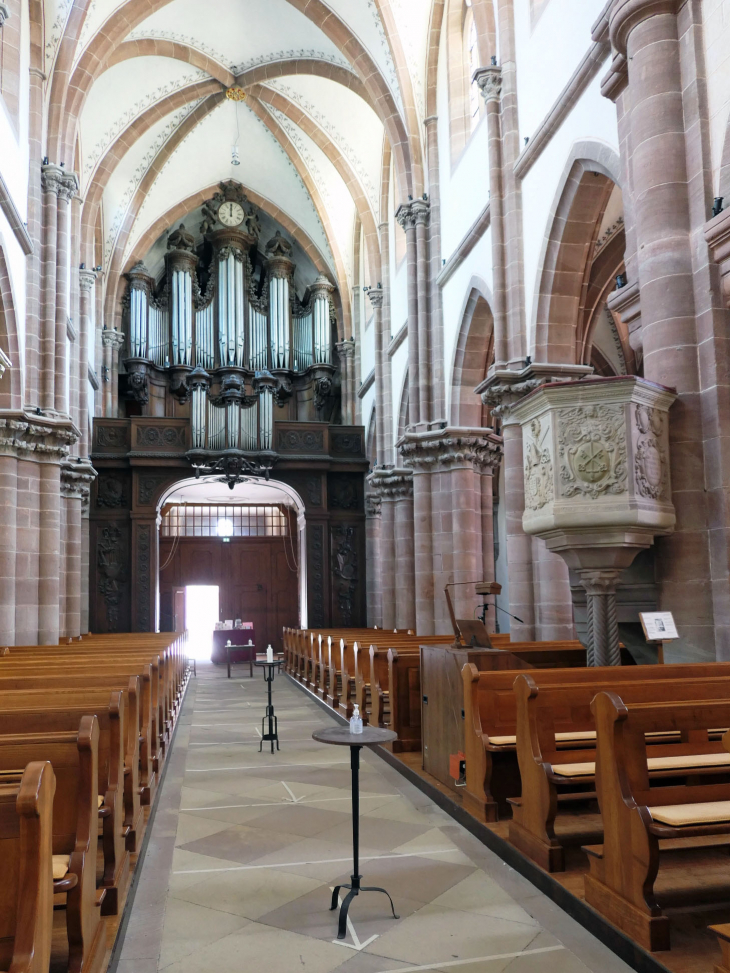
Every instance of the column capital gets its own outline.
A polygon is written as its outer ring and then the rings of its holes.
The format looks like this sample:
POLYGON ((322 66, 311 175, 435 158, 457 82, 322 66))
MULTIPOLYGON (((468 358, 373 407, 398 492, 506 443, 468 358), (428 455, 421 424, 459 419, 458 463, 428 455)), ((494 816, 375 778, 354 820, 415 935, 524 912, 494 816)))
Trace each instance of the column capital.
POLYGON ((63 168, 54 164, 48 163, 41 166, 41 186, 43 193, 49 193, 58 196, 62 188, 65 172, 63 168))
POLYGON ((428 199, 416 199, 400 204, 395 215, 396 220, 402 228, 406 231, 413 229, 418 225, 428 225, 430 217, 430 203, 428 199))
POLYGON ((79 181, 76 173, 67 171, 63 169, 58 193, 60 199, 68 201, 77 196, 79 189, 79 181))
POLYGON ((722 211, 706 223, 704 232, 705 238, 713 258, 720 268, 722 294, 726 307, 730 308, 730 208, 722 211))
POLYGON ((112 350, 120 348, 123 346, 125 337, 124 334, 116 330, 108 329, 104 329, 101 336, 103 345, 111 346, 112 350))
POLYGON ((79 281, 81 292, 89 292, 93 287, 97 278, 97 274, 93 271, 85 269, 79 270, 79 281))
POLYGON ((665 14, 676 14, 678 6, 678 0, 615 0, 609 15, 609 29, 610 37, 613 47, 619 54, 626 56, 628 38, 632 30, 641 23, 653 16, 665 14))
POLYGON ((382 516, 382 497, 379 493, 373 492, 367 492, 365 495, 365 510, 366 518, 377 518, 382 516))
POLYGON ((377 466, 366 478, 371 489, 379 494, 382 500, 394 501, 413 498, 413 479, 411 470, 387 466, 377 466))
POLYGON ((510 422, 512 409, 520 400, 542 385, 554 382, 571 381, 586 377, 594 372, 592 366, 534 362, 519 370, 504 368, 495 368, 487 378, 475 389, 475 393, 480 395, 483 403, 490 407, 493 415, 502 420, 503 424, 510 422))
POLYGON ((382 287, 380 284, 376 287, 370 287, 367 291, 367 296, 373 308, 377 309, 382 308, 384 299, 384 292, 382 287))
POLYGON ((355 343, 353 339, 347 339, 335 344, 335 346, 341 358, 346 359, 354 357, 355 349, 355 343))
POLYGON ((472 80, 476 82, 487 104, 492 101, 500 102, 501 98, 502 84, 502 74, 501 67, 495 65, 484 68, 479 68, 474 72, 472 80))
POLYGON ((493 470, 499 466, 502 456, 502 438, 488 428, 454 427, 445 427, 439 430, 434 430, 423 433, 408 433, 398 442, 397 447, 403 459, 403 466, 416 472, 440 472, 459 467, 469 467, 478 472, 493 470))
POLYGON ((80 499, 83 503, 88 502, 91 485, 98 474, 89 461, 78 458, 64 460, 60 466, 61 496, 70 499, 80 499))

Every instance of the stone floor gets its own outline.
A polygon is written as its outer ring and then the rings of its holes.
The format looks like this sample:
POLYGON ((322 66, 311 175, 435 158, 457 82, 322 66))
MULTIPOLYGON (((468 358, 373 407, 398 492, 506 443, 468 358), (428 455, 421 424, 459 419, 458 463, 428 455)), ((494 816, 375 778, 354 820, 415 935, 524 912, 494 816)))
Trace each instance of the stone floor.
POLYGON ((259 671, 251 681, 247 667, 237 667, 229 682, 224 669, 200 664, 189 688, 164 779, 137 888, 109 969, 113 973, 228 973, 255 970, 259 973, 391 973, 426 970, 468 973, 625 973, 629 968, 378 757, 363 750, 361 774, 361 868, 365 884, 385 886, 393 897, 399 919, 393 920, 383 894, 363 894, 353 902, 347 940, 336 941, 336 913, 329 912, 330 890, 338 881, 349 881, 351 854, 350 776, 348 749, 317 744, 310 738, 314 729, 334 722, 282 674, 275 679, 274 696, 281 737, 280 753, 259 752, 260 720, 265 704, 265 687, 259 671))

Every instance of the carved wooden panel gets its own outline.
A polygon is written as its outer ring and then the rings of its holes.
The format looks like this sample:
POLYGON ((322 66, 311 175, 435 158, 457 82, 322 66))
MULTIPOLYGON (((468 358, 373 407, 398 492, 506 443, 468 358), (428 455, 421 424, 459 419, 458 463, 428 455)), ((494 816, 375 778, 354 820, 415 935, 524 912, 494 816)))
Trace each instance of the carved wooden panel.
POLYGON ((149 450, 157 452, 179 452, 188 449, 187 436, 188 424, 186 420, 181 420, 176 423, 170 420, 157 421, 153 422, 149 420, 133 420, 134 425, 133 450, 149 450))
POLYGON ((128 474, 123 471, 114 470, 109 472, 101 472, 95 481, 93 490, 95 507, 104 511, 111 511, 121 509, 127 509, 130 505, 130 483, 128 474))
POLYGON ((154 629, 153 545, 155 540, 156 523, 135 522, 134 527, 134 560, 135 574, 134 597, 133 601, 135 617, 135 631, 150 631, 154 629))
POLYGON ((130 428, 128 420, 94 419, 94 441, 93 452, 116 454, 128 452, 130 443, 130 428))
POLYGON ((122 632, 130 630, 130 598, 131 570, 129 525, 127 521, 114 521, 104 520, 90 523, 91 578, 90 595, 90 626, 92 631, 103 632, 122 632))
POLYGON ((363 507, 363 478, 362 474, 338 473, 328 474, 328 506, 329 510, 348 511, 362 511, 363 507))
POLYGON ((325 613, 329 573, 327 560, 325 524, 321 523, 307 524, 307 571, 308 593, 308 627, 323 627, 329 623, 325 613))
POLYGON ((327 452, 326 434, 326 427, 298 423, 287 424, 277 423, 276 449, 281 454, 323 454, 327 452))
POLYGON ((354 428, 346 427, 342 431, 334 427, 330 431, 329 439, 330 443, 330 452, 335 456, 340 455, 358 457, 364 457, 364 437, 362 427, 354 428))

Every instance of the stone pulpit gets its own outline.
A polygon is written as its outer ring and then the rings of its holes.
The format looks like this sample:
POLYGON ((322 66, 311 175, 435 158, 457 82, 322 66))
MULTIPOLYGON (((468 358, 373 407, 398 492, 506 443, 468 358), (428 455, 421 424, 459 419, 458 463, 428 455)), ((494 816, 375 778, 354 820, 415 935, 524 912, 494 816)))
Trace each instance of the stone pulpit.
POLYGON ((672 532, 676 518, 671 498, 668 440, 668 411, 676 396, 674 391, 634 376, 551 383, 536 389, 514 407, 513 414, 522 427, 525 500, 523 531, 542 538, 550 550, 559 553, 578 574, 588 597, 588 665, 616 665, 620 662, 615 593, 621 571, 629 566, 639 551, 650 546, 656 536, 672 532))

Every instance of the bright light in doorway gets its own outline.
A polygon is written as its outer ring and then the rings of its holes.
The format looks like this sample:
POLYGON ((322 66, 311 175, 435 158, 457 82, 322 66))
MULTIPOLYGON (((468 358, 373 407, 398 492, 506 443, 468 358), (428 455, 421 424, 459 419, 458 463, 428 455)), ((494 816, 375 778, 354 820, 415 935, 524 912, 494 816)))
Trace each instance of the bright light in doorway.
POLYGON ((219 586, 186 586, 185 591, 185 622, 189 635, 189 654, 197 660, 209 660, 211 656, 212 644, 212 634, 215 624, 219 619, 219 586))
POLYGON ((216 528, 217 536, 222 537, 231 537, 233 533, 233 520, 223 517, 218 519, 216 528))

